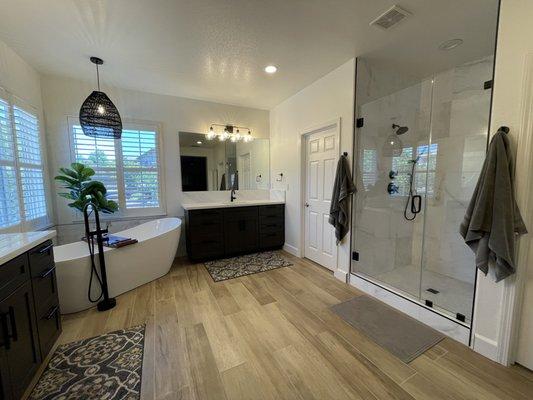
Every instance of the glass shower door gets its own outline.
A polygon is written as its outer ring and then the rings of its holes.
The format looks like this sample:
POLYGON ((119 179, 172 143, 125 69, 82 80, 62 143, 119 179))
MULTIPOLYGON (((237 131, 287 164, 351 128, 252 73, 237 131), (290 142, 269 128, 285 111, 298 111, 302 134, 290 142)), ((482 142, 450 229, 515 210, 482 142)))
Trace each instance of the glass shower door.
POLYGON ((430 115, 432 83, 428 80, 374 100, 360 106, 359 115, 365 119, 363 125, 358 131, 358 166, 356 170, 358 193, 355 199, 355 225, 353 231, 354 248, 359 254, 355 272, 417 299, 420 299, 421 263, 423 246, 424 214, 423 200, 418 206, 419 212, 414 214, 411 209, 412 195, 423 195, 425 190, 425 176, 416 172, 428 167, 423 161, 429 147, 430 115))
POLYGON ((478 179, 485 157, 487 143, 491 94, 490 85, 484 84, 491 81, 493 68, 493 57, 489 57, 448 70, 434 76, 431 127, 431 146, 427 177, 425 221, 421 284, 421 300, 431 300, 435 307, 448 312, 468 323, 471 319, 471 314, 474 291, 475 268, 474 256, 458 233, 458 228, 462 220, 478 179))

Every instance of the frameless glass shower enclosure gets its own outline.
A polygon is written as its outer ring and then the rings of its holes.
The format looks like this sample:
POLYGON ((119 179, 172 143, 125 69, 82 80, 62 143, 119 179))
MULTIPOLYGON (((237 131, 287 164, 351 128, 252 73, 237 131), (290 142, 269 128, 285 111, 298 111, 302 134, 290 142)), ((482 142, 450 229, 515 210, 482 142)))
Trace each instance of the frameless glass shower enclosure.
POLYGON ((412 300, 426 304, 468 325, 471 319, 475 280, 474 253, 464 244, 458 230, 484 161, 487 144, 492 87, 497 1, 490 2, 495 8, 486 16, 493 19, 493 24, 486 23, 488 40, 478 44, 480 49, 473 54, 453 54, 453 50, 435 52, 443 61, 426 65, 418 70, 397 52, 371 54, 358 59, 356 104, 358 121, 355 144, 356 163, 355 176, 358 192, 354 199, 352 230, 352 247, 358 259, 353 261, 350 272, 412 300))

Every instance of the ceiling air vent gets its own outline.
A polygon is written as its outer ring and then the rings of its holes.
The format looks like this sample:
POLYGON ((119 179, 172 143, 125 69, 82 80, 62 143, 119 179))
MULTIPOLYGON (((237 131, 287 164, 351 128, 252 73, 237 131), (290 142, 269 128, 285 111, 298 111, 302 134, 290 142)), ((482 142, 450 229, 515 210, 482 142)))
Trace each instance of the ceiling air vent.
POLYGON ((394 5, 389 9, 371 22, 370 23, 371 26, 376 26, 382 29, 386 30, 392 27, 407 17, 411 15, 410 13, 398 6, 394 5))

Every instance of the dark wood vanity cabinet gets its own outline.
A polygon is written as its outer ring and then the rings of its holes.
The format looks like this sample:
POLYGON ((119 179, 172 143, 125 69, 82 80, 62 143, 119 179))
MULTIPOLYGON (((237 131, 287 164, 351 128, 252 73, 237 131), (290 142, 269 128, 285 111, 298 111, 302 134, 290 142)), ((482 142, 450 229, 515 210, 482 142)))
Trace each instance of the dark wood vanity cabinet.
POLYGON ((187 252, 190 258, 195 261, 219 258, 265 250, 280 248, 284 245, 284 204, 275 205, 247 206, 211 209, 185 210, 187 252))
POLYGON ((22 396, 40 365, 52 348, 61 331, 61 325, 53 256, 52 242, 48 241, 0 266, 0 399, 18 399, 22 396))

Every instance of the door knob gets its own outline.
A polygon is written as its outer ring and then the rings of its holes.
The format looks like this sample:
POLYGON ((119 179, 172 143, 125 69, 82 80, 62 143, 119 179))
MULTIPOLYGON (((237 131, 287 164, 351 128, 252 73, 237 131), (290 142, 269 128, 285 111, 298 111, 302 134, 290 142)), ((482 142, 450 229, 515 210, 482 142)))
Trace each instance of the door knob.
POLYGON ((309 205, 306 201, 305 206, 305 207, 309 207, 309 205))

